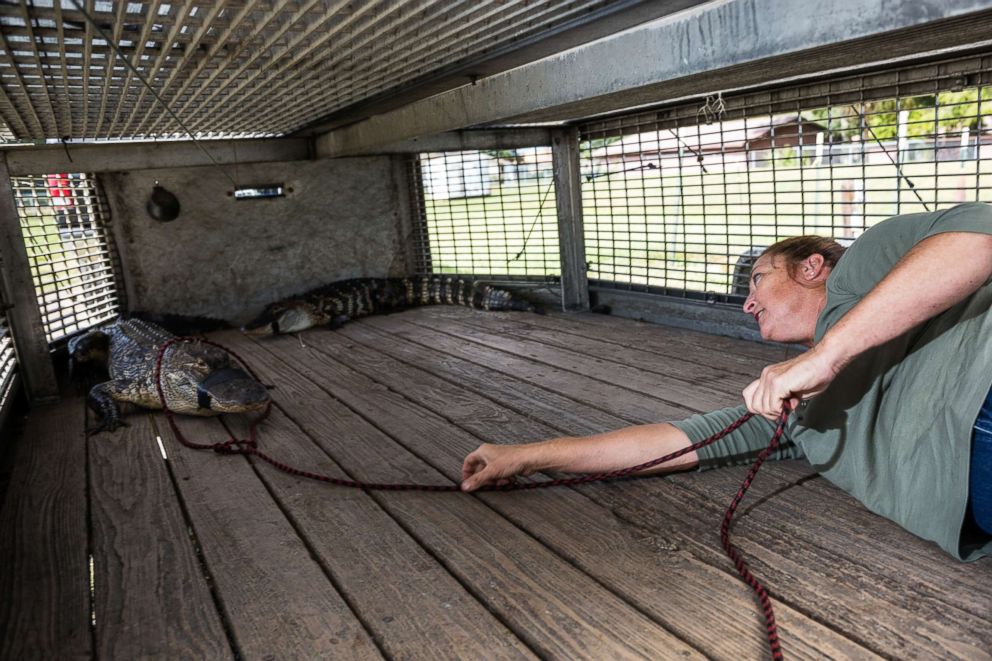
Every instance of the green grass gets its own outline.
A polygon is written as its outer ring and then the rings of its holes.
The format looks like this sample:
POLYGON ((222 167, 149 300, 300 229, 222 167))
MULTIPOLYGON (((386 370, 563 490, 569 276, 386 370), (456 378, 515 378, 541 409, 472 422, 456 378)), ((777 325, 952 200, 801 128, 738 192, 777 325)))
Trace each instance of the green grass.
POLYGON ((44 310, 46 303, 57 294, 65 301, 75 296, 85 297, 86 284, 94 275, 94 269, 102 266, 105 260, 104 251, 100 239, 94 236, 62 239, 55 214, 51 207, 27 207, 19 209, 21 229, 37 294, 44 310))

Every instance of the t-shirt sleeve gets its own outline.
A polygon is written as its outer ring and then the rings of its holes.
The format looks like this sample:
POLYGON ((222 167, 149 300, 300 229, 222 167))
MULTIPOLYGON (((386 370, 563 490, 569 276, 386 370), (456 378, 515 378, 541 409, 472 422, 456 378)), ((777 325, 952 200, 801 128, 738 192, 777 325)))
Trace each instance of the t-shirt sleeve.
POLYGON ((981 203, 966 203, 948 209, 927 213, 908 214, 891 218, 881 222, 865 231, 845 253, 827 281, 828 295, 833 298, 832 303, 852 305, 874 288, 916 244, 934 235, 949 232, 971 232, 992 234, 992 205, 981 203))
POLYGON ((942 213, 936 214, 934 220, 918 240, 922 240, 941 233, 950 232, 970 232, 992 234, 992 205, 984 203, 967 203, 951 208, 942 213))
MULTIPOLYGON (((767 447, 776 429, 776 423, 759 416, 754 416, 737 430, 712 444, 697 450, 700 470, 724 466, 742 465, 752 463, 760 452, 767 447)), ((721 431, 745 414, 747 410, 743 404, 738 406, 692 416, 683 420, 670 422, 671 424, 685 433, 693 444, 721 431)), ((770 459, 795 459, 804 457, 802 451, 792 442, 787 429, 778 449, 771 455, 770 459)))

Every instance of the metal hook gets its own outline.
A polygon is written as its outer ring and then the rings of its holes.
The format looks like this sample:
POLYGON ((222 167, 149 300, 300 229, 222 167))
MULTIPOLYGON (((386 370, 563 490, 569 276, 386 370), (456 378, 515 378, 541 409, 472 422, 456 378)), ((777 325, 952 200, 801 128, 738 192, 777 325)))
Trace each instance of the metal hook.
POLYGON ((725 104, 722 98, 722 92, 718 92, 715 98, 711 95, 707 96, 704 103, 697 112, 697 119, 701 114, 705 123, 710 124, 721 119, 726 109, 725 104))

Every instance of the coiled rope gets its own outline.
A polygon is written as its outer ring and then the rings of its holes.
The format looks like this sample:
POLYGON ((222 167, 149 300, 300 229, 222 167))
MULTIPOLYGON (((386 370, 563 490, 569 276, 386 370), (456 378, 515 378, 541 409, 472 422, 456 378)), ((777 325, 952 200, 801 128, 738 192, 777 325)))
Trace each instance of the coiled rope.
MULTIPOLYGON (((168 408, 161 381, 161 367, 166 350, 173 344, 197 342, 213 346, 230 354, 258 381, 258 376, 240 356, 219 344, 205 339, 185 336, 170 339, 161 345, 156 358, 154 380, 163 410, 175 437, 185 446, 193 449, 210 450, 223 454, 254 456, 285 473, 339 486, 369 490, 404 491, 461 492, 460 485, 433 485, 429 484, 361 482, 333 477, 296 468, 279 461, 259 450, 257 440, 257 426, 269 416, 272 405, 271 399, 263 412, 251 422, 248 439, 237 439, 232 435, 227 441, 208 444, 189 441, 178 429, 172 411, 168 408)), ((785 428, 790 406, 786 404, 779 416, 776 429, 768 445, 758 456, 725 513, 721 527, 722 546, 742 578, 755 592, 765 620, 767 637, 772 657, 776 661, 784 659, 771 601, 766 589, 751 572, 740 552, 730 541, 730 529, 735 512, 762 464, 778 446, 785 428)), ((608 472, 539 482, 515 483, 482 487, 479 491, 513 491, 576 485, 605 480, 620 479, 667 462, 718 441, 746 423, 755 414, 748 412, 721 431, 687 447, 641 464, 608 472)))

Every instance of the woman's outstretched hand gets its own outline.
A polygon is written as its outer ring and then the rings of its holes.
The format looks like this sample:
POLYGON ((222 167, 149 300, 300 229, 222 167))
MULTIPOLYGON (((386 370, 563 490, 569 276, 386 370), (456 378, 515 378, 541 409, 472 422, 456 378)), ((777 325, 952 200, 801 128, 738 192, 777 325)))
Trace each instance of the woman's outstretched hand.
POLYGON ((463 491, 473 491, 485 486, 503 486, 510 483, 516 475, 526 476, 534 472, 525 461, 528 450, 526 446, 484 444, 467 456, 463 462, 461 487, 463 491))
POLYGON ((765 367, 760 377, 744 389, 743 397, 748 410, 774 421, 781 412, 784 404, 788 403, 790 410, 795 410, 801 400, 807 399, 823 392, 836 376, 839 368, 821 352, 815 348, 790 360, 765 367))

